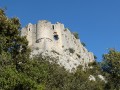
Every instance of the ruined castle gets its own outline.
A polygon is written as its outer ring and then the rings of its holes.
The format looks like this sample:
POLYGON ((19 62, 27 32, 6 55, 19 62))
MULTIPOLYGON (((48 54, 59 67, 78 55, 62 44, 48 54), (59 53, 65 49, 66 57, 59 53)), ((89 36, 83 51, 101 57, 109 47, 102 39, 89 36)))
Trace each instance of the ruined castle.
POLYGON ((26 27, 22 28, 21 32, 21 36, 26 36, 29 43, 29 47, 31 48, 32 52, 31 51, 31 56, 33 56, 41 54, 45 56, 48 56, 53 57, 58 59, 58 64, 65 67, 66 69, 71 71, 76 69, 79 65, 87 66, 89 62, 93 62, 94 61, 94 57, 93 53, 88 51, 81 43, 80 39, 75 38, 75 36, 68 30, 70 29, 65 28, 64 25, 58 22, 56 24, 52 24, 52 23, 46 20, 40 20, 42 21, 38 21, 38 23, 33 25, 34 24, 29 23, 26 27))

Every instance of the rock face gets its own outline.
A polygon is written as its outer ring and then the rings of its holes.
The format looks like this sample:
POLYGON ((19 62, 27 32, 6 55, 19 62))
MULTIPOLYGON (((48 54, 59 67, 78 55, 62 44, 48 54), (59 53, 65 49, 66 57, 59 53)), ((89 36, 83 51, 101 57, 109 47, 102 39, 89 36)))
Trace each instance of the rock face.
POLYGON ((78 65, 80 65, 87 66, 89 62, 93 62, 94 60, 94 56, 92 52, 88 52, 88 50, 81 44, 80 39, 76 39, 74 35, 66 28, 65 29, 64 25, 58 22, 55 24, 51 24, 51 22, 44 20, 40 20, 42 21, 38 21, 38 23, 33 25, 34 24, 29 23, 26 27, 22 28, 21 32, 21 36, 26 36, 28 41, 29 41, 29 47, 32 49, 31 56, 42 54, 44 56, 48 56, 53 57, 58 59, 57 63, 62 66, 64 66, 67 70, 71 71, 75 70, 78 65))

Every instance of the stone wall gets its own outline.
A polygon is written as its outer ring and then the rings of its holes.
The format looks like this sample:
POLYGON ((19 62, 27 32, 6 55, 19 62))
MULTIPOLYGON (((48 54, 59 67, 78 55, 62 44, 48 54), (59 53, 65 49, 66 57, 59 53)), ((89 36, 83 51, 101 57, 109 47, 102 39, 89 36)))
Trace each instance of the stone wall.
POLYGON ((69 29, 65 28, 64 25, 58 22, 55 24, 51 24, 51 22, 45 20, 39 21, 37 22, 39 23, 32 25, 34 24, 29 23, 25 28, 22 28, 21 32, 21 36, 27 36, 27 40, 29 41, 29 46, 32 50, 31 56, 36 55, 43 53, 41 54, 46 55, 57 58, 59 59, 58 64, 65 67, 67 69, 71 71, 77 67, 79 65, 87 66, 89 62, 93 62, 94 60, 94 56, 92 52, 88 52, 88 50, 81 44, 80 40, 75 38, 73 34, 71 33, 69 29))

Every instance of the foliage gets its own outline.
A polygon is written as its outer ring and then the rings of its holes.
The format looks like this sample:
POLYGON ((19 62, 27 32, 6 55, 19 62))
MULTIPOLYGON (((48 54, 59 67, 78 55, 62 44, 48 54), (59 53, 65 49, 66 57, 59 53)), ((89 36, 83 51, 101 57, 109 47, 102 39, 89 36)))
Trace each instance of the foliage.
POLYGON ((51 52, 55 53, 59 55, 60 55, 57 51, 53 50, 51 52))
POLYGON ((73 36, 74 35, 76 39, 79 39, 79 34, 77 32, 73 32, 73 36))
POLYGON ((86 47, 86 44, 83 42, 80 43, 85 47, 86 47))
POLYGON ((69 28, 65 28, 64 31, 67 31, 68 29, 69 28))
POLYGON ((22 52, 27 52, 28 49, 27 46, 28 43, 25 37, 21 37, 20 34, 20 30, 19 32, 20 27, 20 23, 18 18, 16 17, 12 18, 8 18, 5 14, 5 13, 1 8, 0 11, 0 55, 3 51, 8 52, 13 56, 11 57, 17 58, 18 55, 24 53, 22 52))
POLYGON ((104 71, 104 72, 108 73, 106 75, 108 81, 108 85, 107 83, 106 88, 109 88, 111 90, 119 90, 120 88, 120 52, 119 52, 114 49, 110 49, 108 53, 109 54, 104 54, 103 57, 102 67, 104 71))
POLYGON ((26 77, 24 77, 24 75, 20 73, 18 74, 19 69, 20 69, 19 65, 20 63, 24 63, 28 62, 30 51, 28 47, 27 48, 28 42, 25 37, 21 37, 20 34, 20 23, 18 18, 16 17, 12 18, 8 18, 5 13, 3 9, 0 9, 0 86, 1 84, 0 89, 5 90, 12 89, 20 83, 25 83, 21 86, 25 89, 26 86, 23 86, 27 84, 32 85, 28 83, 32 82, 32 79, 30 82, 30 79, 26 77), (24 79, 23 80, 23 81, 20 80, 24 79))
MULTIPOLYGON (((8 18, 5 13, 4 10, 0 9, 0 90, 119 90, 120 88, 120 61, 120 52, 118 52, 114 50, 110 50, 109 53, 104 55, 103 58, 104 60, 102 64, 102 69, 103 67, 104 72, 101 71, 101 69, 100 65, 96 62, 89 64, 89 67, 94 67, 92 68, 87 68, 84 70, 80 65, 75 73, 70 73, 63 68, 65 67, 60 67, 56 62, 57 59, 49 57, 43 57, 40 55, 31 59, 32 58, 29 58, 30 53, 30 49, 27 47, 28 43, 25 37, 20 37, 20 23, 18 18, 8 18), (106 84, 96 76, 99 74, 101 74, 105 76, 108 81, 108 83, 106 84), (96 81, 90 81, 88 77, 91 75, 93 75, 96 79, 96 81), (51 61, 53 62, 48 62, 51 61)), ((72 53, 76 52, 71 48, 68 50, 72 53)), ((80 57, 79 54, 78 57, 80 57)))
POLYGON ((67 49, 69 50, 69 52, 73 54, 73 53, 76 51, 72 48, 67 49))
POLYGON ((95 54, 94 57, 95 61, 97 58, 97 56, 95 54))
POLYGON ((76 54, 78 58, 81 58, 80 54, 76 54))

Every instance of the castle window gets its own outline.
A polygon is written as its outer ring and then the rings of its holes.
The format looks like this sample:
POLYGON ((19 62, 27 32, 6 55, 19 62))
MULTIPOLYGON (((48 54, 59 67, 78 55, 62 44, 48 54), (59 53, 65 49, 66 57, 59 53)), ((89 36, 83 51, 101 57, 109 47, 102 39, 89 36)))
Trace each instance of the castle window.
POLYGON ((58 35, 54 35, 54 39, 57 40, 59 39, 58 35))
POLYGON ((54 30, 54 25, 52 25, 52 29, 54 30))
POLYGON ((59 35, 58 37, 57 32, 52 33, 54 34, 54 39, 57 40, 59 39, 59 35))
POLYGON ((30 27, 29 30, 30 32, 30 27))

